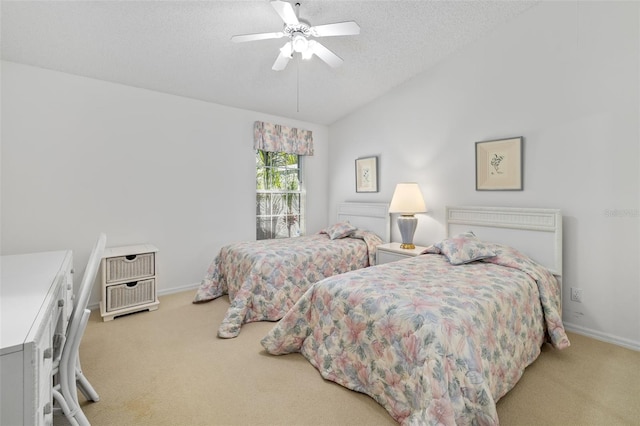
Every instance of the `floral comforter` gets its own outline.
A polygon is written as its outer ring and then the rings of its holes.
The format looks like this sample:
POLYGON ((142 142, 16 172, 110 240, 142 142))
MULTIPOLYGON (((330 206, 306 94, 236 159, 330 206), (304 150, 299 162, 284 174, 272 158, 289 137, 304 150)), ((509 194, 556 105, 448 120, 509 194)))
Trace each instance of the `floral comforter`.
POLYGON ((270 354, 300 352, 316 367, 324 378, 373 397, 402 425, 435 425, 498 424, 495 402, 514 386, 527 366, 537 358, 546 336, 554 347, 561 349, 570 346, 561 321, 558 282, 547 270, 513 251, 504 251, 499 256, 458 266, 451 265, 443 255, 429 254, 328 278, 312 286, 261 342, 270 354))
POLYGON ((374 264, 375 247, 383 241, 375 234, 365 230, 357 230, 354 234, 347 238, 331 239, 324 233, 294 238, 253 241, 237 243, 223 247, 213 261, 194 298, 194 304, 211 300, 228 293, 231 304, 221 325, 218 330, 218 336, 224 338, 237 337, 243 323, 265 320, 275 321, 280 319, 312 284, 327 277, 369 266, 374 264))

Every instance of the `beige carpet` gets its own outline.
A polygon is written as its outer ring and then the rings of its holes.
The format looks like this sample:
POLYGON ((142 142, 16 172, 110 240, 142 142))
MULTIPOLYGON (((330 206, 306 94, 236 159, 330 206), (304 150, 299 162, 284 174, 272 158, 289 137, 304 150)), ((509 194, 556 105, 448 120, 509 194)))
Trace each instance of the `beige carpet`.
MULTIPOLYGON (((244 325, 239 337, 229 340, 217 339, 216 331, 229 304, 226 297, 204 304, 192 305, 193 290, 162 297, 159 310, 134 314, 103 323, 98 312, 93 313, 81 346, 81 358, 84 372, 102 398, 96 403, 82 402, 83 410, 93 425, 376 425, 395 424, 392 418, 373 399, 322 379, 318 372, 299 354, 276 357, 265 353, 258 342, 274 324, 264 322, 244 325)), ((640 353, 570 333, 572 346, 564 352, 545 347, 540 357, 528 368, 518 385, 497 404, 501 425, 640 425, 640 353)), ((67 424, 63 417, 55 416, 55 425, 67 424)))

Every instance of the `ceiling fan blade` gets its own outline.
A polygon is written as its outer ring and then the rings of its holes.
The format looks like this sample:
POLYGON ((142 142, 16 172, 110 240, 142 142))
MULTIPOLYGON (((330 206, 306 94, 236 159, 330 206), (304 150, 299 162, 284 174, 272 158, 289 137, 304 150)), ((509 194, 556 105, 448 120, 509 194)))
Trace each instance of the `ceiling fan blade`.
POLYGON ((283 70, 286 66, 291 58, 292 54, 292 49, 291 42, 287 42, 280 50, 280 52, 274 63, 272 67, 273 70, 278 71, 283 70))
POLYGON ((259 40, 271 39, 275 39, 280 38, 284 36, 284 32, 273 32, 271 33, 263 33, 255 34, 237 35, 231 37, 231 41, 238 43, 239 42, 243 42, 259 40))
POLYGON ((288 2, 277 0, 273 0, 275 1, 271 1, 271 5, 280 16, 284 22, 288 25, 296 25, 300 23, 296 15, 292 5, 288 2))
POLYGON ((330 50, 318 42, 310 39, 308 48, 316 55, 330 66, 335 68, 339 66, 343 63, 343 60, 330 50))
POLYGON ((352 35, 356 35, 360 34, 360 27, 356 22, 352 21, 336 23, 316 26, 310 28, 311 34, 316 37, 337 36, 352 35))

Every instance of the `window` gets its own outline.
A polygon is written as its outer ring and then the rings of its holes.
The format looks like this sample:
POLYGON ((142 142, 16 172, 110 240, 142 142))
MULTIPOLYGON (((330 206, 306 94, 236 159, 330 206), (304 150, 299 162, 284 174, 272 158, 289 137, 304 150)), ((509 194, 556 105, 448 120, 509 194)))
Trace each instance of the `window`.
POLYGON ((282 152, 271 152, 258 149, 256 153, 256 236, 258 240, 267 239, 294 237, 304 234, 304 191, 302 187, 302 177, 301 156, 282 152))

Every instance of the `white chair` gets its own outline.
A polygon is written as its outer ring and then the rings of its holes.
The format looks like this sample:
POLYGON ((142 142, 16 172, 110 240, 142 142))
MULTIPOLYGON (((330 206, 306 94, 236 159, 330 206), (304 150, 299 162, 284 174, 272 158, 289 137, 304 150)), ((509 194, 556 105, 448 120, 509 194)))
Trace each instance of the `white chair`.
POLYGON ((53 389, 53 397, 70 423, 75 426, 89 426, 90 424, 79 405, 77 394, 78 388, 88 400, 99 401, 99 396, 84 375, 80 366, 79 353, 79 346, 91 312, 87 307, 88 302, 99 267, 106 243, 106 235, 101 233, 90 255, 77 296, 67 329, 66 338, 62 343, 62 351, 59 360, 55 363, 53 372, 55 385, 53 389))

